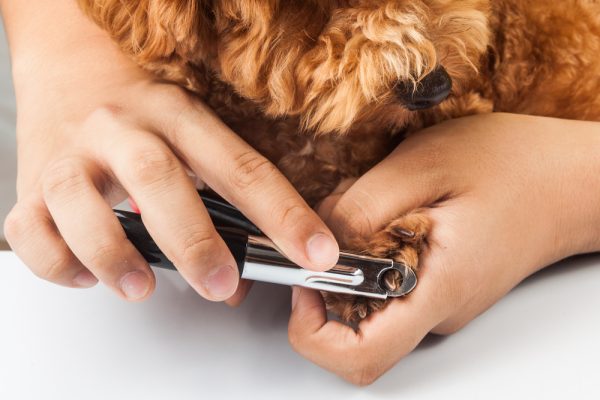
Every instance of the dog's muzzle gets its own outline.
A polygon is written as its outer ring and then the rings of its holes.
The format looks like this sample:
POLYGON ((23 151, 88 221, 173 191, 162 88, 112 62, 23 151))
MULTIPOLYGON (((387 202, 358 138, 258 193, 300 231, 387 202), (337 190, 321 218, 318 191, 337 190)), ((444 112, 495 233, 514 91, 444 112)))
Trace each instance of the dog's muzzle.
POLYGON ((444 101, 450 94, 452 87, 452 82, 451 78, 445 69, 440 66, 425 77, 414 86, 413 84, 404 82, 398 83, 395 89, 396 94, 406 108, 412 111, 422 110, 434 107, 444 101))

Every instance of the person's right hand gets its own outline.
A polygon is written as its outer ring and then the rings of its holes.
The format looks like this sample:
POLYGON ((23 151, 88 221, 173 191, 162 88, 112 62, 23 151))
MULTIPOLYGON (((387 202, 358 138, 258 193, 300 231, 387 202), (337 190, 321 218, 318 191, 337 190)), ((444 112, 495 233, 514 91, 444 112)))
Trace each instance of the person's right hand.
POLYGON ((142 300, 151 293, 155 284, 153 273, 144 259, 127 239, 110 207, 129 196, 135 200, 151 235, 193 288, 206 299, 239 302, 245 293, 242 287, 236 292, 239 279, 235 261, 213 226, 188 174, 188 169, 238 208, 255 223, 296 263, 309 269, 324 270, 333 266, 338 259, 338 246, 330 231, 274 166, 226 127, 208 108, 181 88, 159 81, 136 66, 119 51, 106 36, 73 9, 70 16, 82 21, 48 29, 76 29, 69 42, 61 45, 61 51, 35 52, 13 50, 13 70, 18 109, 17 122, 18 150, 18 201, 5 222, 5 233, 10 246, 37 276, 68 287, 92 287, 99 279, 127 300, 142 300))

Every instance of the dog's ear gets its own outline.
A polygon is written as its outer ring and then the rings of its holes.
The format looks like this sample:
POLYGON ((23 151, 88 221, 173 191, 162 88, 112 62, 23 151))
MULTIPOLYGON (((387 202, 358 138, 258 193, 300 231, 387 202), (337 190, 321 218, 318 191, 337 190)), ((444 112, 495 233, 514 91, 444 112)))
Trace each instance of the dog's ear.
POLYGON ((78 0, 81 7, 97 24, 110 33, 113 39, 117 41, 123 50, 132 56, 139 64, 147 66, 175 58, 180 59, 184 62, 199 64, 210 55, 213 49, 207 48, 216 42, 212 39, 212 14, 207 4, 209 0, 78 0))

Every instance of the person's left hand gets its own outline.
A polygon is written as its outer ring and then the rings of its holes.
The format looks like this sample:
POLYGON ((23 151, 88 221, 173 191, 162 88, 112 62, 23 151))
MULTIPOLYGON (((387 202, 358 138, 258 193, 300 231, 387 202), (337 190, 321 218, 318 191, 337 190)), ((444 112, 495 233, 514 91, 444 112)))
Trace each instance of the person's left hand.
POLYGON ((421 207, 434 224, 422 257, 417 288, 405 298, 390 301, 386 308, 361 322, 356 331, 336 321, 328 321, 322 297, 319 293, 308 289, 294 288, 288 338, 295 350, 310 360, 356 384, 363 385, 371 383, 417 346, 427 333, 448 334, 456 331, 489 307, 527 276, 547 265, 573 254, 600 250, 600 211, 597 206, 600 193, 597 173, 600 169, 600 124, 502 114, 491 114, 451 121, 426 130, 408 138, 386 159, 362 177, 343 194, 325 199, 320 211, 342 242, 354 235, 368 237, 399 216, 421 207))

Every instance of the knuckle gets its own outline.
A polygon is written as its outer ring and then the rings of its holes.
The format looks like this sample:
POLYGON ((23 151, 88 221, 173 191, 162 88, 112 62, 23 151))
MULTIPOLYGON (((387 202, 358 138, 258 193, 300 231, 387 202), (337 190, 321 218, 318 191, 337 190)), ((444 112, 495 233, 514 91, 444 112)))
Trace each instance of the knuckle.
POLYGON ((161 119, 158 123, 160 130, 166 134, 170 141, 176 148, 180 148, 184 145, 186 141, 184 137, 186 131, 190 131, 185 127, 196 124, 192 118, 201 112, 200 104, 191 96, 187 90, 179 86, 171 84, 161 84, 156 92, 156 102, 161 105, 165 103, 166 98, 173 111, 168 112, 169 117, 161 119))
POLYGON ((129 171, 130 178, 135 182, 145 186, 152 186, 163 181, 174 174, 180 167, 178 160, 165 149, 158 147, 141 148, 128 156, 126 163, 126 170, 129 171))
POLYGON ((248 150, 235 157, 233 167, 229 177, 229 181, 234 188, 239 190, 245 192, 260 184, 273 176, 276 172, 276 167, 264 157, 252 150, 248 150))
POLYGON ((298 226, 296 225, 301 221, 306 220, 307 215, 307 211, 305 207, 301 204, 295 202, 289 201, 291 202, 284 202, 278 209, 274 211, 274 220, 277 221, 279 226, 290 227, 298 226))
POLYGON ((303 344, 302 337, 295 329, 288 329, 288 341, 293 350, 299 353, 300 353, 303 344))
POLYGON ((97 270, 109 265, 114 265, 118 263, 123 257, 120 246, 115 243, 108 242, 110 243, 103 243, 96 245, 94 249, 92 250, 85 263, 90 269, 97 270))
POLYGON ((65 250, 61 250, 48 261, 45 265, 40 268, 31 268, 35 275, 42 279, 52 282, 60 282, 63 276, 70 268, 75 263, 69 251, 65 250))
POLYGON ((62 194, 70 194, 77 193, 85 183, 82 173, 82 163, 72 158, 66 158, 55 163, 44 173, 42 186, 45 197, 51 197, 62 194))
POLYGON ((24 235, 27 229, 28 224, 25 218, 15 207, 7 216, 5 219, 3 228, 5 237, 8 242, 14 242, 24 235))
POLYGON ((45 217, 31 208, 25 208, 18 203, 9 214, 4 222, 4 226, 5 236, 7 240, 19 255, 20 251, 27 261, 26 263, 32 272, 40 278, 51 282, 58 283, 62 282, 72 267, 78 263, 71 252, 67 247, 55 246, 42 254, 37 253, 35 250, 36 243, 41 239, 40 235, 43 231, 39 230, 45 222, 45 217))
POLYGON ((107 124, 111 125, 123 118, 124 109, 121 105, 115 104, 104 104, 95 108, 90 112, 85 121, 85 126, 91 127, 95 131, 98 126, 104 126, 107 124))
POLYGON ((199 224, 192 227, 188 232, 179 242, 181 245, 181 249, 175 257, 175 262, 177 265, 190 266, 198 266, 198 260, 205 260, 216 255, 218 244, 215 235, 211 232, 202 224, 199 224))
POLYGON ((374 364, 366 363, 358 366, 343 376, 346 380, 355 385, 361 387, 368 386, 374 383, 381 375, 381 370, 374 364))

